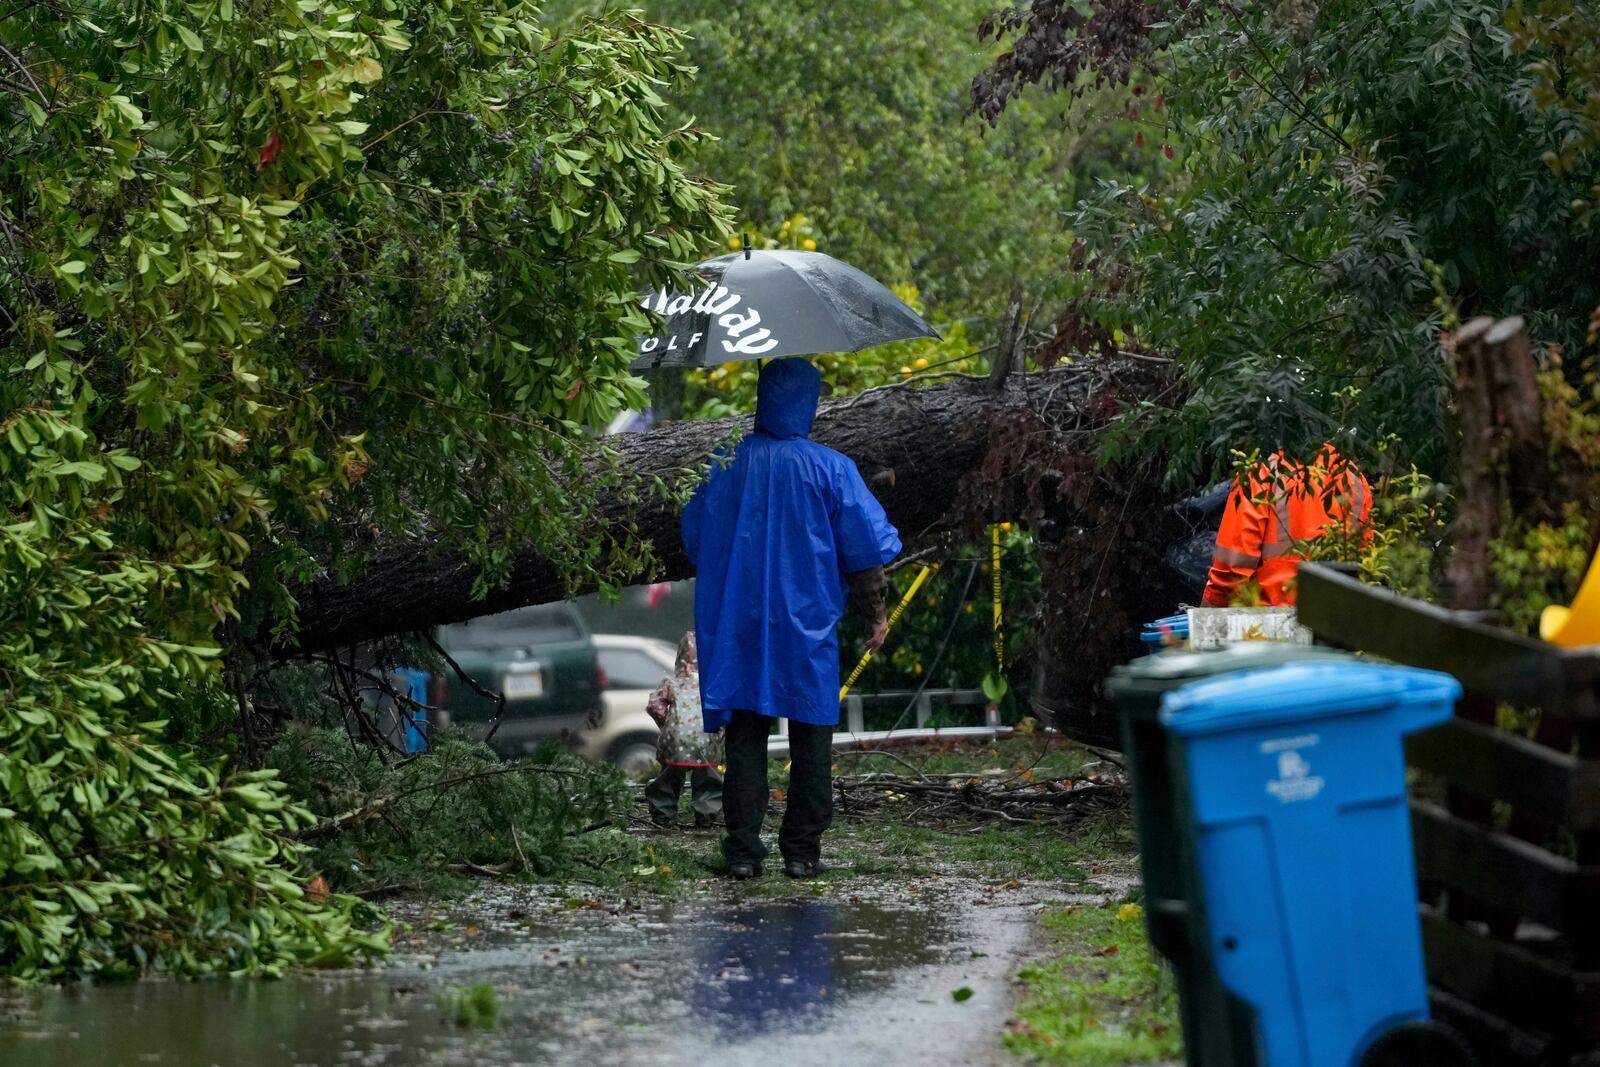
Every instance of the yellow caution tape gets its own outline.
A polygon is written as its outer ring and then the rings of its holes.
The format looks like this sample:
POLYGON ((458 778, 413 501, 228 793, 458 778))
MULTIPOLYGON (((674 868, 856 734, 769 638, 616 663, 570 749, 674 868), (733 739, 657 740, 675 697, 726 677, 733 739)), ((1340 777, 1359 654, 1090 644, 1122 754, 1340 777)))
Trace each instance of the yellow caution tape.
POLYGON ((1001 549, 1000 528, 997 524, 991 528, 992 539, 993 617, 993 634, 997 673, 1004 673, 1004 647, 1002 601, 1001 564, 1002 553, 1001 549))
MULTIPOLYGON (((886 633, 891 632, 916 594, 927 579, 937 568, 938 563, 923 566, 909 588, 888 618, 886 633)), ((869 647, 840 689, 839 699, 842 701, 859 678, 873 657, 874 653, 869 647)))

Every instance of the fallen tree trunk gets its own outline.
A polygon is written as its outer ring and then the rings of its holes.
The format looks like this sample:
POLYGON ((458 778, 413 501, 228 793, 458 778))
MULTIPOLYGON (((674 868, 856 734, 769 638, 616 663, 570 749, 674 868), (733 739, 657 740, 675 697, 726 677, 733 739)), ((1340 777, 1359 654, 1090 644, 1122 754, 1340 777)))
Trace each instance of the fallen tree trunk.
MULTIPOLYGON (((1045 560, 1093 542, 1114 544, 1117 552, 1059 569, 1065 581, 1086 585, 1082 590, 1046 588, 1046 596, 1061 598, 1072 631, 1062 638, 1075 650, 1085 642, 1121 649, 1119 639, 1105 640, 1107 627, 1120 636, 1146 600, 1164 604, 1161 578, 1152 570, 1167 530, 1149 516, 1163 511, 1164 498, 1148 470, 1135 479, 1095 466, 1096 436, 1127 400, 1152 396, 1162 384, 1159 372, 1134 362, 1093 361, 1010 379, 998 389, 986 380, 964 378, 920 388, 890 387, 823 404, 812 437, 854 459, 909 546, 938 532, 978 531, 986 521, 1016 520, 1066 531, 1065 543, 1045 560)), ((477 570, 461 557, 421 542, 383 549, 350 585, 328 581, 294 591, 301 610, 297 644, 282 654, 315 652, 569 596, 565 578, 536 548, 517 554, 507 582, 478 600, 471 593, 477 570)), ((749 425, 748 418, 669 423, 642 434, 620 435, 607 440, 637 481, 600 492, 593 520, 603 524, 629 523, 654 545, 661 567, 640 580, 677 580, 693 574, 682 547, 676 507, 659 494, 637 491, 656 477, 670 480, 703 462, 719 444, 749 425)), ((1082 679, 1099 667, 1066 650, 1060 657, 1082 679)), ((1068 687, 1088 700, 1092 693, 1081 683, 1068 687)))

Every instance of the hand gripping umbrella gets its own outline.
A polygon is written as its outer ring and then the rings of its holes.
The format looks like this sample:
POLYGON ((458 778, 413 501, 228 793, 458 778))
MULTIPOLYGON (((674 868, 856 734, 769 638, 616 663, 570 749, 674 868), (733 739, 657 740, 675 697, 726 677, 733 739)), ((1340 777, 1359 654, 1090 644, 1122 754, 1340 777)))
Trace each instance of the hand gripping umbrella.
POLYGON ((885 286, 858 269, 822 253, 788 250, 746 250, 703 261, 693 272, 699 284, 689 291, 660 290, 646 294, 641 305, 665 319, 663 332, 640 336, 634 371, 668 367, 699 367, 744 360, 857 350, 885 343, 919 337, 939 337, 932 327, 885 286))

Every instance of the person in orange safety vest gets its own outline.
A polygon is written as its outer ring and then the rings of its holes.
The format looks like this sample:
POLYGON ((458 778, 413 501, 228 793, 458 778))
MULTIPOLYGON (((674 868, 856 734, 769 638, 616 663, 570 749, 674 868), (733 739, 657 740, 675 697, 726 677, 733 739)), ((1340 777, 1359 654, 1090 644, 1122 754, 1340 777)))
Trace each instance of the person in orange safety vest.
POLYGON ((1203 601, 1206 606, 1225 607, 1235 604, 1251 582, 1260 590, 1259 605, 1286 606, 1295 604, 1294 579, 1303 556, 1294 551, 1296 544, 1330 534, 1369 537, 1372 496, 1367 478, 1353 463, 1342 459, 1332 445, 1324 445, 1308 467, 1289 459, 1282 451, 1272 454, 1250 479, 1248 487, 1237 482, 1229 498, 1218 534, 1203 601))

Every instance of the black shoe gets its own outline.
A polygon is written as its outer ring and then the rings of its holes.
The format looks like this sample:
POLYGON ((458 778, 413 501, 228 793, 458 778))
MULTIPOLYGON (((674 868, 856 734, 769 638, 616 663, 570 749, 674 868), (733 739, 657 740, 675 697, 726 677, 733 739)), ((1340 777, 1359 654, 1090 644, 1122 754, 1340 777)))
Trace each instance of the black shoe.
POLYGON ((828 870, 827 866, 821 861, 806 862, 795 860, 786 861, 784 870, 787 877, 796 879, 816 877, 828 870))
POLYGON ((720 820, 715 816, 704 815, 696 813, 694 817, 694 827, 697 829, 706 829, 713 828, 719 825, 720 820))
POLYGON ((652 822, 656 827, 663 828, 671 828, 676 825, 676 821, 675 817, 657 813, 651 813, 651 818, 652 822))
POLYGON ((727 874, 736 881, 750 880, 761 876, 763 870, 759 864, 747 862, 734 862, 727 865, 727 874))

